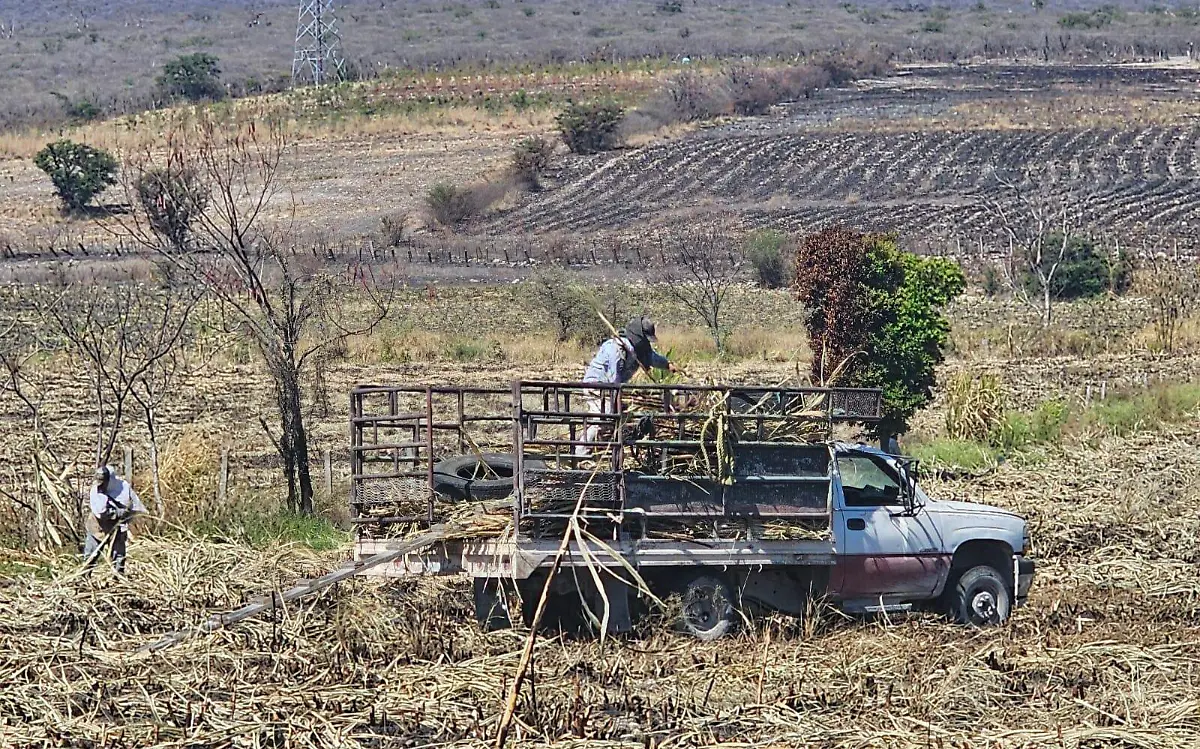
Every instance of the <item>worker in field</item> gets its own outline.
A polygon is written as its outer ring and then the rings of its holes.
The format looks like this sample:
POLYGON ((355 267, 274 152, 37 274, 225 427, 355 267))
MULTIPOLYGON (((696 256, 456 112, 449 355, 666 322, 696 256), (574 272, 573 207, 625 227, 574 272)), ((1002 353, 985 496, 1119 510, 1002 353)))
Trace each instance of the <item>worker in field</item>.
POLYGON ((109 544, 113 568, 119 574, 123 574, 130 521, 138 514, 145 513, 146 509, 129 482, 117 476, 112 466, 102 466, 96 469, 89 500, 89 510, 85 523, 87 537, 83 553, 86 566, 92 567, 101 555, 105 544, 109 544))
MULTIPOLYGON (((610 338, 602 344, 585 371, 583 382, 617 385, 630 381, 640 368, 651 369, 666 369, 672 372, 678 371, 675 365, 652 347, 657 341, 654 321, 648 317, 641 316, 631 319, 619 335, 610 338)), ((607 398, 602 390, 588 391, 587 408, 590 413, 612 413, 612 396, 607 398)), ((588 425, 585 431, 585 440, 589 442, 597 441, 602 424, 593 422, 588 425)), ((590 453, 587 445, 578 445, 575 453, 582 456, 590 453)))

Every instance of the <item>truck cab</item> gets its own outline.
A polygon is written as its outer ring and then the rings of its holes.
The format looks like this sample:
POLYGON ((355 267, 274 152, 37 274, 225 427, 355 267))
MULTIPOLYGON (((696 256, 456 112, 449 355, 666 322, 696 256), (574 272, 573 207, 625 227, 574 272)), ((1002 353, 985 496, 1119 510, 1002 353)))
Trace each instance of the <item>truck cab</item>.
POLYGON ((1034 563, 1027 558, 1029 538, 1026 522, 1015 514, 988 505, 932 499, 915 479, 915 463, 862 444, 836 443, 832 446, 832 527, 835 561, 829 584, 829 595, 848 611, 902 611, 923 603, 938 602, 960 622, 980 625, 1005 621, 1014 606, 1024 603, 1033 577, 1034 563))

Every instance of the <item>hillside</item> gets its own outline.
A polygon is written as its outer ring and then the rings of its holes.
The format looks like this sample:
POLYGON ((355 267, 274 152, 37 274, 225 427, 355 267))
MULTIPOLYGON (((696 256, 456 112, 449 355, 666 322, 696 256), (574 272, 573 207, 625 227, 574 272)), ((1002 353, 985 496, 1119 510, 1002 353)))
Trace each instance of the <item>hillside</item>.
MULTIPOLYGON (((985 0, 941 6, 913 3, 754 0, 712 1, 613 0, 601 3, 570 0, 371 0, 338 3, 345 54, 355 75, 372 76, 399 68, 562 63, 652 57, 772 56, 788 58, 847 48, 875 47, 902 60, 958 60, 966 58, 1130 59, 1186 54, 1196 19, 1184 10, 1072 11, 1065 7, 1035 13, 1028 2, 985 0)), ((5 96, 0 100, 0 125, 60 122, 70 101, 89 100, 106 113, 136 111, 156 104, 153 82, 163 63, 186 53, 205 52, 218 56, 224 82, 232 94, 277 90, 289 81, 296 22, 296 4, 281 0, 181 2, 69 0, 32 4, 5 0, 0 3, 0 73, 6 80, 5 96)))

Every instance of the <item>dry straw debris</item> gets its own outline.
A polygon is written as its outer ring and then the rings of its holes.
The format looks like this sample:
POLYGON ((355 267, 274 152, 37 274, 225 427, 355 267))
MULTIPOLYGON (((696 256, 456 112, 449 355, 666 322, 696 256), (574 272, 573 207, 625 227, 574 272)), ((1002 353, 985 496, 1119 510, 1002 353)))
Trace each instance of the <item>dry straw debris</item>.
MULTIPOLYGON (((712 744, 930 747, 1189 747, 1200 742, 1200 585, 1195 573, 1200 557, 1200 455, 1196 430, 1166 442, 1147 434, 1054 451, 1039 465, 1006 464, 982 479, 944 481, 928 488, 937 496, 988 501, 1028 514, 1041 568, 1031 602, 1005 627, 974 632, 922 615, 899 621, 856 622, 819 608, 802 623, 768 617, 728 642, 696 643, 659 625, 648 625, 629 639, 542 638, 535 646, 533 676, 521 692, 511 745, 695 746, 712 744)), ((464 581, 435 579, 387 585, 361 579, 327 591, 293 609, 153 655, 132 654, 155 636, 238 604, 270 583, 281 587, 336 565, 337 559, 290 548, 268 553, 234 545, 135 539, 129 581, 116 580, 103 568, 89 578, 72 576, 65 564, 49 578, 19 577, 0 588, 0 742, 7 746, 483 746, 491 744, 524 638, 522 632, 481 633, 471 620, 471 594, 464 581)))

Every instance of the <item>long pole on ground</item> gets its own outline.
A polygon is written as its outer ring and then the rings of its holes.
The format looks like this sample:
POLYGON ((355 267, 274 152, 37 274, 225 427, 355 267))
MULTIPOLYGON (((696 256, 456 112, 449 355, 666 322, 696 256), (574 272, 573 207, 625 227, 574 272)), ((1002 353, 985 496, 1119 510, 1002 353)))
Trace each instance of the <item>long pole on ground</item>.
POLYGON ((505 709, 498 726, 495 742, 495 749, 504 749, 512 724, 522 684, 531 664, 538 630, 547 606, 550 590, 574 532, 584 499, 595 475, 594 471, 581 491, 562 538, 554 556, 554 560, 546 579, 531 623, 530 628, 507 699, 505 709))

